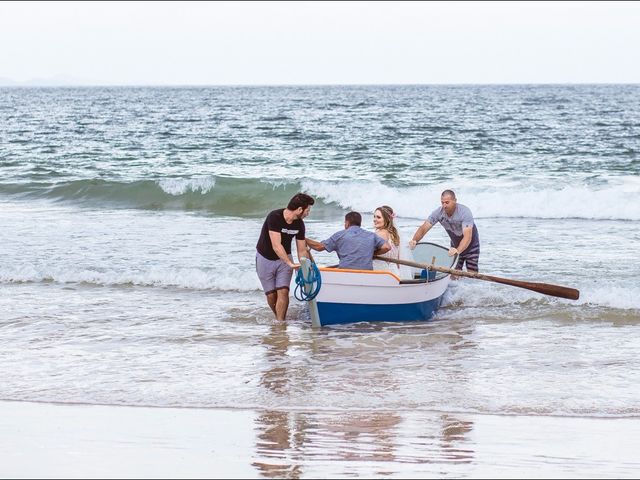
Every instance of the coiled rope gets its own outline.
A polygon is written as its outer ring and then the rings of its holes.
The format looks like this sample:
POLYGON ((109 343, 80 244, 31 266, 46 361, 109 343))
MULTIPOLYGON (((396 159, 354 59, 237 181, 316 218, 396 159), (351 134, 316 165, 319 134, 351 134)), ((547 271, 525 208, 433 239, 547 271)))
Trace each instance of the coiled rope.
POLYGON ((320 272, 315 263, 311 263, 308 277, 305 277, 302 267, 299 267, 295 279, 296 287, 294 291, 295 298, 300 301, 310 301, 314 299, 320 291, 321 285, 321 277, 320 272), (309 289, 308 294, 305 288, 306 285, 314 285, 309 289))

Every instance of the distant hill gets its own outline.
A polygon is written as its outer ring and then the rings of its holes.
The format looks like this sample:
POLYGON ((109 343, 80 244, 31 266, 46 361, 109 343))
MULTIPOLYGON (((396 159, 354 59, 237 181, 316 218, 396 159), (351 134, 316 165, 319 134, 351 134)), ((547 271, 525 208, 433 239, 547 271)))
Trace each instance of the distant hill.
POLYGON ((18 82, 15 82, 15 81, 8 78, 2 77, 0 77, 0 86, 14 86, 18 85, 18 82))
POLYGON ((72 77, 61 75, 45 78, 36 78, 25 81, 18 81, 5 77, 0 77, 0 87, 34 87, 57 86, 70 86, 93 85, 97 84, 97 82, 92 82, 84 80, 80 80, 72 77))

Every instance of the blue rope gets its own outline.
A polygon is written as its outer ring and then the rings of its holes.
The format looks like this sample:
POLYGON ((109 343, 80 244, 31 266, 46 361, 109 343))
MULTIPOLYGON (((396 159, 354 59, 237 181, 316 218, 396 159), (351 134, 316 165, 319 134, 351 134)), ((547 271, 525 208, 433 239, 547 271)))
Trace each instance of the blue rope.
POLYGON ((294 291, 295 298, 300 301, 310 301, 316 297, 320 290, 321 286, 321 277, 320 272, 315 263, 311 263, 311 268, 309 272, 309 277, 305 278, 304 274, 301 267, 299 267, 295 279, 296 287, 294 291), (305 290, 305 285, 311 285, 315 283, 315 285, 308 294, 305 290))

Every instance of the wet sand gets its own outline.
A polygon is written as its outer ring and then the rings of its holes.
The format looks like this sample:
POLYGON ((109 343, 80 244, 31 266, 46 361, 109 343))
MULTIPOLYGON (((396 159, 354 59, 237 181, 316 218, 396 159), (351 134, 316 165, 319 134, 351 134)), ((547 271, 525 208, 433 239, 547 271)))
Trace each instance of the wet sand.
POLYGON ((416 411, 340 411, 318 412, 236 409, 197 409, 55 404, 0 401, 0 477, 5 478, 172 478, 337 478, 341 477, 446 478, 636 478, 640 470, 640 418, 593 418, 483 415, 416 411))

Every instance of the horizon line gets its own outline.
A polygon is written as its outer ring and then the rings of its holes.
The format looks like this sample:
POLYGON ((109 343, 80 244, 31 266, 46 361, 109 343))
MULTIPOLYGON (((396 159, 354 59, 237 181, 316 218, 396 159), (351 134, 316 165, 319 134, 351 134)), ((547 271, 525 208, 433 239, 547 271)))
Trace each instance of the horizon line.
POLYGON ((443 82, 423 83, 299 83, 201 83, 189 84, 185 83, 167 84, 128 84, 124 83, 104 84, 99 83, 57 84, 31 84, 27 81, 8 84, 0 83, 0 88, 106 88, 110 87, 115 88, 194 88, 221 87, 255 87, 259 88, 270 87, 340 87, 357 86, 361 87, 406 86, 498 86, 531 85, 539 86, 546 85, 570 86, 575 85, 640 85, 640 81, 634 82, 529 82, 454 82, 445 83, 443 82))

